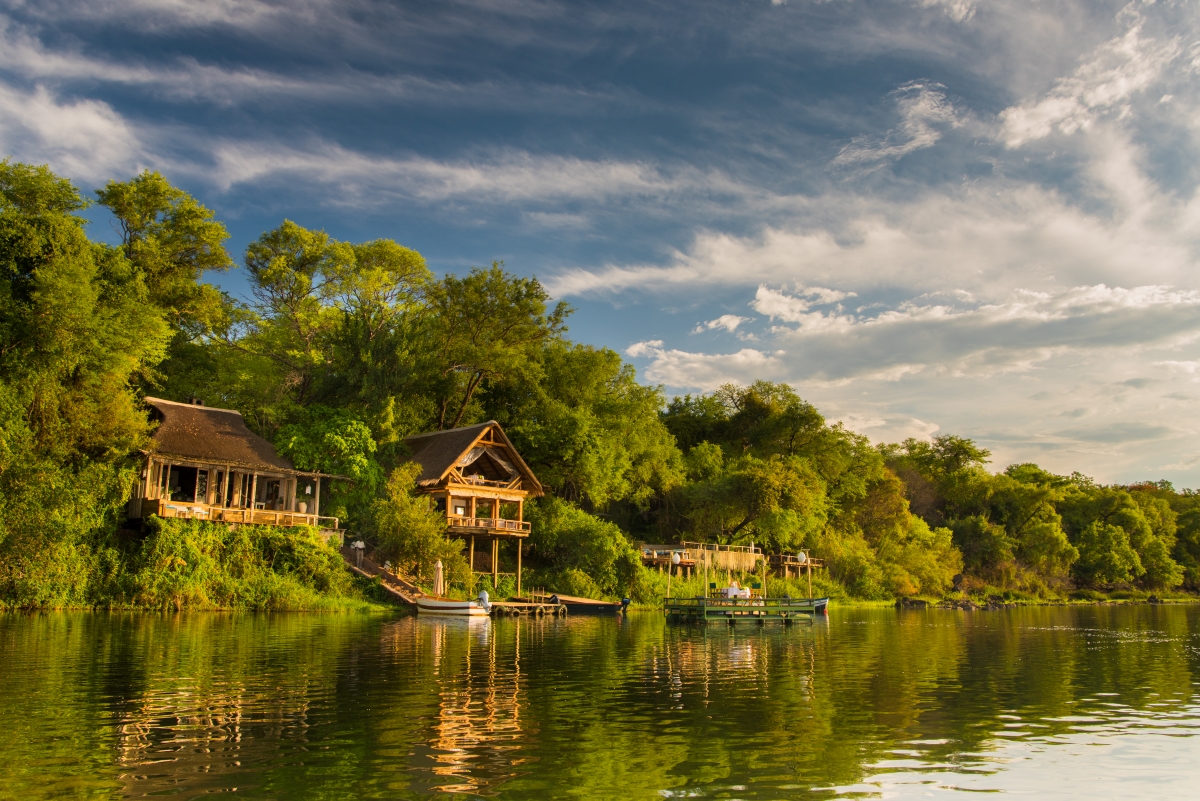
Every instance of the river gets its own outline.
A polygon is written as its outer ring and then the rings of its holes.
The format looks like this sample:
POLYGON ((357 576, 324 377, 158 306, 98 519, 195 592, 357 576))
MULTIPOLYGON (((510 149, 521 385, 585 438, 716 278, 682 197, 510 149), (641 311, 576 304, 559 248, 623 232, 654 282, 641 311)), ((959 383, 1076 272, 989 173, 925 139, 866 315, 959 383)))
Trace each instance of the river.
POLYGON ((0 797, 20 799, 167 796, 186 799, 227 791, 246 798, 404 798, 593 799, 731 798, 735 799, 968 797, 987 790, 1039 798, 1187 798, 1200 788, 1200 606, 1044 607, 981 612, 837 608, 813 626, 669 626, 657 613, 633 613, 627 618, 513 619, 466 621, 323 614, 219 614, 55 613, 0 616, 0 797))

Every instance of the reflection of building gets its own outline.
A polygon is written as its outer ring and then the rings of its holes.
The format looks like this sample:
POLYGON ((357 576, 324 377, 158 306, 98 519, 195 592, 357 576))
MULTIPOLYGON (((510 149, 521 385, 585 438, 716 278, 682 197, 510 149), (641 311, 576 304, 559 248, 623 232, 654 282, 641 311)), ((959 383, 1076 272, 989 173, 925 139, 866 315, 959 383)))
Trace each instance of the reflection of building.
POLYGON ((322 482, 322 474, 296 470, 291 461, 278 455, 271 443, 249 430, 239 411, 207 407, 198 402, 187 404, 146 397, 158 425, 153 435, 154 449, 146 453, 145 467, 127 508, 130 519, 150 516, 203 519, 234 523, 251 523, 283 526, 310 525, 336 530, 338 518, 319 517, 322 482))
POLYGON ((429 631, 433 663, 432 689, 437 692, 437 709, 427 743, 416 748, 417 764, 429 771, 413 790, 476 794, 496 788, 516 775, 514 754, 527 744, 522 718, 522 698, 524 679, 521 668, 521 639, 524 626, 540 624, 518 619, 505 627, 504 644, 513 646, 510 652, 494 635, 491 620, 416 619, 413 624, 420 632, 429 631))
POLYGON ((523 520, 524 499, 529 496, 540 497, 544 492, 541 484, 496 422, 490 421, 478 425, 412 436, 405 440, 412 453, 412 459, 422 467, 417 487, 432 498, 437 510, 445 514, 448 534, 466 541, 471 571, 476 571, 476 545, 485 543, 491 547, 490 570, 494 586, 499 580, 499 549, 502 541, 516 542, 516 574, 518 595, 520 587, 522 541, 529 536, 530 525, 523 520))

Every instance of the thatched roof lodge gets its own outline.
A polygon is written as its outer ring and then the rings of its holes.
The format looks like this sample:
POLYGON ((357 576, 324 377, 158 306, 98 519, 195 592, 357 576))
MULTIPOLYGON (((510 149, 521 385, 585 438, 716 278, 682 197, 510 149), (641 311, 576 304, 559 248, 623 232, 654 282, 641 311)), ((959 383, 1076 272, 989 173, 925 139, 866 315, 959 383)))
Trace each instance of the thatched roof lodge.
POLYGON ((135 519, 152 516, 197 518, 236 523, 250 523, 289 526, 312 525, 327 529, 337 529, 338 518, 320 517, 321 480, 337 477, 296 469, 290 459, 278 455, 272 443, 249 430, 239 411, 205 406, 198 401, 183 403, 148 397, 145 401, 158 425, 152 436, 153 447, 144 452, 146 463, 128 508, 128 516, 135 519))
POLYGON ((423 468, 417 480, 419 490, 430 496, 434 508, 445 514, 448 534, 466 541, 471 569, 476 571, 476 544, 491 545, 490 569, 483 571, 492 573, 494 584, 499 578, 499 550, 502 542, 515 543, 517 591, 519 595, 522 541, 529 536, 530 526, 523 518, 525 498, 543 496, 544 488, 496 421, 416 435, 405 439, 413 460, 423 468))

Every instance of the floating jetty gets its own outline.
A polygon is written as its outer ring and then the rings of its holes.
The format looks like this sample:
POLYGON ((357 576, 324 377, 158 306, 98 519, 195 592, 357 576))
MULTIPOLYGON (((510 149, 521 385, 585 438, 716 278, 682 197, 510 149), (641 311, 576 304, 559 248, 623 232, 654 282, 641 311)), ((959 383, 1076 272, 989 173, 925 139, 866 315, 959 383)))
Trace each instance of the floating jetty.
POLYGON ((494 617, 501 616, 566 616, 568 612, 567 606, 563 603, 516 601, 492 601, 490 614, 494 617))
POLYGON ((664 602, 664 611, 669 620, 694 623, 723 622, 732 625, 741 622, 764 623, 768 621, 778 621, 788 624, 798 621, 812 623, 814 616, 826 616, 829 598, 806 598, 802 599, 753 597, 749 598, 695 597, 691 598, 667 598, 664 602))

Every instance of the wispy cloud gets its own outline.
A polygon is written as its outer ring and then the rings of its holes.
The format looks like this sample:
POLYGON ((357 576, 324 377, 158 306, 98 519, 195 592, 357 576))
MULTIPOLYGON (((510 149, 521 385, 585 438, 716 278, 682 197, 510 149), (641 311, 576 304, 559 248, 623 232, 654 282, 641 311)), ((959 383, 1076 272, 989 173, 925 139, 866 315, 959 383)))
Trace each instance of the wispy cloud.
POLYGON ((1089 55, 1073 74, 1057 81, 1053 89, 1042 98, 1005 109, 1000 115, 1005 143, 1010 147, 1018 147, 1029 141, 1046 137, 1055 131, 1070 134, 1089 127, 1105 112, 1114 112, 1120 115, 1128 113, 1127 103, 1134 94, 1145 90, 1156 82, 1168 66, 1182 52, 1179 39, 1161 40, 1145 36, 1140 20, 1123 35, 1106 42, 1089 55))
POLYGON ((62 99, 43 86, 25 91, 0 83, 0 152, 39 163, 49 163, 64 174, 79 179, 97 181, 128 172, 144 155, 144 145, 130 125, 106 103, 89 99, 62 99))
POLYGON ((880 138, 857 137, 849 144, 843 147, 831 164, 834 168, 855 168, 859 171, 869 171, 919 150, 933 146, 942 137, 941 128, 960 125, 954 106, 947 99, 942 84, 923 82, 911 82, 892 92, 901 117, 901 124, 880 138))

